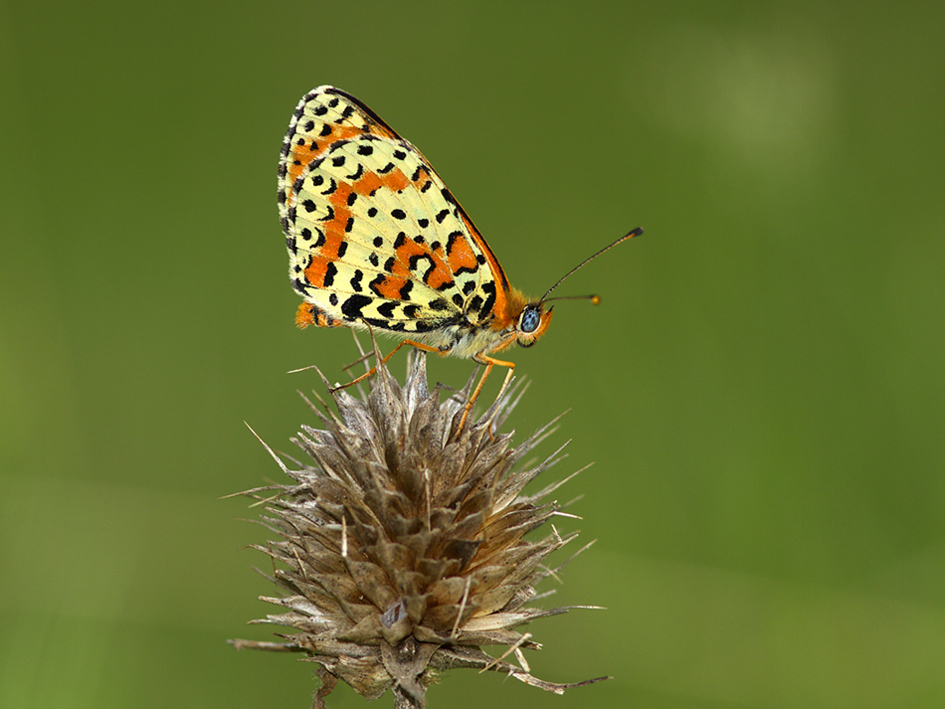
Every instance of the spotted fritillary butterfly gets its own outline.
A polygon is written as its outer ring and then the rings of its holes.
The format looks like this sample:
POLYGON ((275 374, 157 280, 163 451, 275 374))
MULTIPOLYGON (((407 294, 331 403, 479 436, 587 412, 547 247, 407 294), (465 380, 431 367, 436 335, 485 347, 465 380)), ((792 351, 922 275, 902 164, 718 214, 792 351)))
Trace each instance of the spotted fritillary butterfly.
MULTIPOLYGON (((284 140, 279 167, 279 207, 290 260, 290 280, 304 300, 295 316, 298 326, 371 328, 405 338, 396 349, 407 343, 423 350, 470 359, 488 366, 472 400, 494 364, 514 368, 514 363, 496 359, 492 355, 514 344, 529 347, 547 330, 553 310, 547 307, 548 296, 561 279, 538 300, 529 300, 510 285, 500 263, 476 227, 422 154, 358 99, 332 86, 322 86, 305 95, 297 106, 284 140)), ((643 233, 639 227, 597 253, 578 267, 622 241, 643 233)))

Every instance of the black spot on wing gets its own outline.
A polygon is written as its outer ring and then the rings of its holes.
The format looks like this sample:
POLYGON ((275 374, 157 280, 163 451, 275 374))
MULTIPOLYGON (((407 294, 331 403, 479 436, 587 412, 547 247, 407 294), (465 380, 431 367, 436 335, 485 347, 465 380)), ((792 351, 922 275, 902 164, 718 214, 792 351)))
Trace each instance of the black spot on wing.
POLYGON ((362 290, 362 286, 361 282, 363 278, 364 274, 360 269, 356 269, 354 276, 350 279, 350 283, 352 290, 359 294, 362 290))
POLYGON ((367 296, 355 294, 347 297, 341 306, 341 311, 348 319, 355 320, 363 317, 361 312, 364 307, 371 303, 373 299, 367 296))
POLYGON ((355 182, 362 177, 364 172, 364 165, 359 163, 357 168, 355 172, 351 175, 347 175, 346 178, 349 182, 355 182))
POLYGON ((496 287, 495 283, 490 281, 482 284, 481 290, 487 294, 487 296, 480 309, 479 308, 482 319, 490 316, 495 305, 496 299, 496 287))
POLYGON ((333 285, 334 279, 337 274, 337 268, 333 262, 329 262, 326 267, 326 270, 323 283, 323 286, 327 288, 333 285))
POLYGON ((398 304, 394 301, 386 301, 381 305, 377 308, 377 312, 385 318, 390 319, 393 315, 394 311, 398 304))
POLYGON ((441 326, 441 323, 418 320, 413 320, 413 330, 416 332, 427 332, 435 329, 441 326))

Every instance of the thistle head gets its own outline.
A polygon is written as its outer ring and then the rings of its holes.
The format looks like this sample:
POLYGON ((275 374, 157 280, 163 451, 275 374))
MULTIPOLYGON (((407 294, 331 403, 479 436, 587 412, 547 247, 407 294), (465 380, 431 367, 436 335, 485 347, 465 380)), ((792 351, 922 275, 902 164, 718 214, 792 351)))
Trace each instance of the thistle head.
POLYGON ((572 686, 545 682, 530 675, 522 650, 541 647, 516 628, 521 624, 569 609, 536 607, 538 582, 557 571, 546 566, 547 557, 577 535, 560 536, 553 525, 537 540, 525 537, 561 512, 550 496, 557 484, 531 495, 523 492, 526 485, 561 458, 561 448, 538 465, 521 467, 522 458, 553 430, 554 420, 514 447, 511 434, 497 431, 520 397, 517 389, 502 392, 480 419, 459 426, 467 395, 462 391, 441 401, 440 391, 427 386, 424 355, 414 355, 403 387, 380 365, 365 398, 341 390, 333 393, 338 415, 310 404, 321 425, 317 428, 303 425, 294 442, 307 455, 307 462, 288 465, 273 453, 290 482, 246 491, 266 508, 263 522, 277 537, 258 549, 272 558, 275 569, 271 579, 281 590, 279 597, 261 597, 282 610, 256 622, 289 627, 281 643, 232 640, 236 647, 300 652, 319 665, 324 686, 316 700, 316 706, 339 678, 367 698, 375 698, 391 687, 403 706, 422 706, 425 689, 443 669, 465 667, 502 671, 530 684, 559 693, 572 686), (485 645, 506 646, 518 665, 485 653, 485 645))

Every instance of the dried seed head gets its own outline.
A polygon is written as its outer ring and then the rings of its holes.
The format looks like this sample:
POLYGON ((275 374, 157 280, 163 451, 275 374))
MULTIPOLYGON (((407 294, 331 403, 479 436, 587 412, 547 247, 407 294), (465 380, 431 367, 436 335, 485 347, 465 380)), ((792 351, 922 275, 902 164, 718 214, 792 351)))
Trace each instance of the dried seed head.
POLYGON ((523 538, 558 512, 557 504, 544 499, 557 485, 533 495, 523 495, 524 486, 560 458, 560 450, 535 467, 515 470, 515 464, 551 431, 553 421, 513 448, 510 434, 495 433, 518 399, 515 390, 503 392, 477 422, 470 419, 457 431, 466 399, 462 392, 441 403, 438 391, 428 390, 424 356, 414 356, 403 388, 380 366, 364 401, 342 390, 334 393, 339 416, 320 414, 324 429, 304 427, 294 441, 312 460, 292 470, 279 462, 293 483, 259 488, 242 493, 266 503, 265 524, 281 538, 259 549, 277 562, 273 580, 285 593, 283 597, 262 599, 285 609, 256 622, 293 627, 283 643, 231 641, 238 647, 301 652, 321 665, 323 697, 339 678, 368 698, 377 698, 390 686, 405 706, 422 706, 424 691, 439 670, 464 666, 502 671, 528 683, 559 693, 572 686, 544 682, 530 675, 520 649, 541 647, 514 628, 533 619, 565 612, 568 608, 542 609, 526 605, 536 597, 535 584, 555 571, 543 565, 547 556, 577 536, 560 537, 555 529, 537 542, 523 538), (491 657, 480 648, 485 645, 507 645, 522 667, 491 657))

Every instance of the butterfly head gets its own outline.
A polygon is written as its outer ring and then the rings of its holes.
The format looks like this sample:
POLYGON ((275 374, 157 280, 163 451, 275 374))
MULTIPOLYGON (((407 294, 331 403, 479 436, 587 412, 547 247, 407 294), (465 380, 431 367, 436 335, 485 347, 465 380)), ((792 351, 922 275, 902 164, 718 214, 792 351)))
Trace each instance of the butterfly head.
POLYGON ((544 301, 537 301, 525 305, 518 317, 515 325, 516 341, 521 347, 530 347, 544 334, 552 318, 552 308, 545 309, 544 301))

